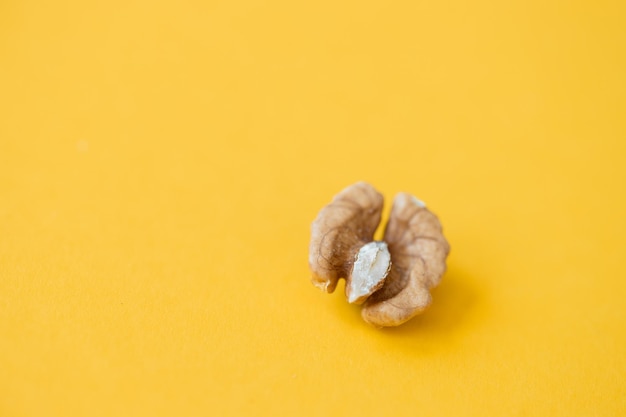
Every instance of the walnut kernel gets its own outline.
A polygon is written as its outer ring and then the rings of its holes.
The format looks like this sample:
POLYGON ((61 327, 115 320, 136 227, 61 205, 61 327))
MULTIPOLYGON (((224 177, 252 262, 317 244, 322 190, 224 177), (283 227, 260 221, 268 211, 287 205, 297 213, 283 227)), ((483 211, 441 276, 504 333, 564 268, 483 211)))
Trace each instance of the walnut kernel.
POLYGON ((437 217, 427 209, 424 203, 407 193, 399 193, 394 200, 389 220, 386 226, 383 241, 374 241, 373 237, 382 215, 383 197, 370 184, 359 182, 341 191, 318 215, 312 225, 309 258, 309 264, 313 273, 312 282, 318 287, 330 293, 334 291, 339 279, 346 278, 346 297, 350 303, 364 304, 361 312, 364 320, 376 326, 396 326, 407 321, 427 308, 431 301, 430 288, 438 285, 445 270, 449 247, 437 217))

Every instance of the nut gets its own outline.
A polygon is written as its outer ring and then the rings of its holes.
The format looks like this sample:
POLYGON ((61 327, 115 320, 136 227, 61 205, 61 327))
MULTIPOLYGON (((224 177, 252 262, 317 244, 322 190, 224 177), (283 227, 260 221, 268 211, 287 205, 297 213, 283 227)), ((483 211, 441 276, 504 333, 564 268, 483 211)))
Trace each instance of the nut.
MULTIPOLYGON (((336 196, 331 203, 322 209, 313 223, 310 247, 309 262, 313 274, 312 281, 317 287, 330 293, 334 291, 339 278, 346 278, 346 297, 354 302, 360 302, 380 287, 386 277, 389 266, 383 268, 385 272, 383 277, 368 274, 368 270, 372 267, 371 252, 374 248, 365 246, 372 241, 382 215, 383 196, 367 183, 357 183, 345 189, 336 196), (365 262, 366 258, 371 260, 365 262)), ((387 252, 386 245, 379 245, 375 248, 387 252)), ((378 256, 373 256, 375 262, 378 256)))
POLYGON ((313 284, 330 293, 334 291, 339 279, 346 278, 345 293, 349 303, 364 304, 361 313, 365 321, 379 327, 400 325, 426 309, 431 301, 430 288, 438 285, 445 270, 449 246, 442 233, 442 229, 438 218, 426 208, 424 203, 407 193, 400 193, 395 197, 383 240, 374 242, 373 238, 382 216, 383 198, 370 184, 359 182, 341 191, 318 215, 312 225, 309 259, 313 284))

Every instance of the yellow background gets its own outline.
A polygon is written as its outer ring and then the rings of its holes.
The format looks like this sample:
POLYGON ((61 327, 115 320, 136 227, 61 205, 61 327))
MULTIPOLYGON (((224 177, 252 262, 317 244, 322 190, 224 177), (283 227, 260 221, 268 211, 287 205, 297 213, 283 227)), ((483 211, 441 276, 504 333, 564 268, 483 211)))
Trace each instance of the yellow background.
POLYGON ((0 416, 380 415, 511 415, 614 416, 626 414, 626 196, 626 7, 624 2, 255 1, 107 2, 9 0, 0 3, 0 416), (400 328, 379 330, 367 326, 340 293, 325 295, 310 285, 307 256, 310 222, 335 193, 357 180, 368 180, 390 199, 397 191, 412 191, 439 215, 452 248, 447 276, 435 291, 432 309, 400 328))

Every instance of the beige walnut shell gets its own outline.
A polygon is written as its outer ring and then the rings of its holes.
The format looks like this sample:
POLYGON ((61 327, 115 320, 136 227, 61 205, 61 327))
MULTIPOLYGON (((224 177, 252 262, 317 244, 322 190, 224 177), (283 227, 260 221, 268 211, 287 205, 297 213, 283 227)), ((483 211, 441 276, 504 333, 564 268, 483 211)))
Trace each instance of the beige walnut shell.
POLYGON ((383 197, 370 184, 359 182, 341 191, 318 215, 312 225, 309 258, 309 264, 313 273, 312 282, 318 287, 330 293, 334 291, 339 279, 346 278, 346 296, 350 302, 363 303, 362 316, 366 322, 379 327, 400 325, 420 313, 429 306, 431 300, 430 289, 439 284, 446 267, 446 258, 450 250, 437 217, 427 209, 424 203, 407 193, 400 193, 395 197, 382 242, 373 242, 374 234, 381 220, 383 197))

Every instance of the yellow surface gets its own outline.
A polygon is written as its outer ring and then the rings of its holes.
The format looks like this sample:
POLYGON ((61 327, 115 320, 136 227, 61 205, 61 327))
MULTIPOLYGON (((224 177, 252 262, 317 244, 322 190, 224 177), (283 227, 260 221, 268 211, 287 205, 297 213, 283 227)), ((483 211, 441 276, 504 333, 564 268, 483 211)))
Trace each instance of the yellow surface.
POLYGON ((626 75, 626 6, 623 1, 575 2, 300 1, 238 2, 39 2, 10 0, 0 3, 0 416, 121 416, 334 415, 613 416, 626 415, 626 75), (401 328, 380 331, 368 326, 338 292, 327 296, 310 285, 307 257, 310 221, 338 190, 361 178, 371 182, 389 198, 402 189, 417 194, 441 217, 452 248, 448 271, 429 311, 401 328))

